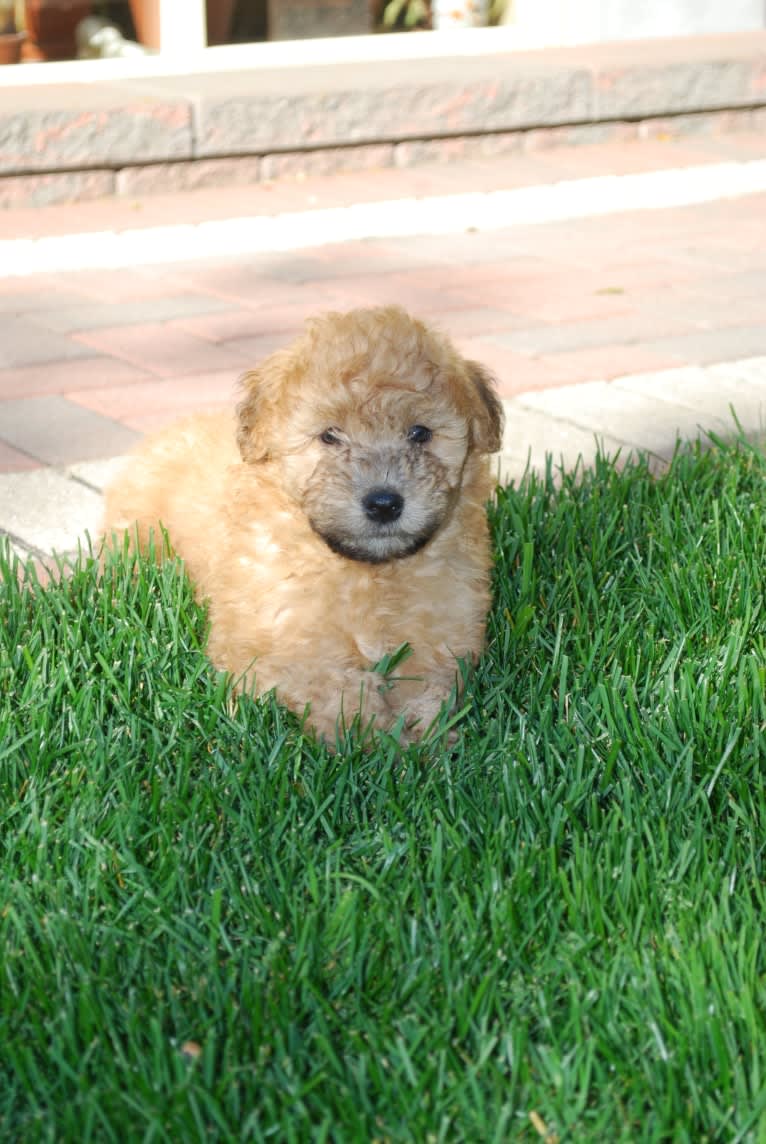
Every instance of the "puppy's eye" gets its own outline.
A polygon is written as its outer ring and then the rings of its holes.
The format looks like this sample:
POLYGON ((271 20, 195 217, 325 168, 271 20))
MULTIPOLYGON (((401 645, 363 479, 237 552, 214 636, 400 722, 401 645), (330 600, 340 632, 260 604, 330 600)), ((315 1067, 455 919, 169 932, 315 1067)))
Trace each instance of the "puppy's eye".
POLYGON ((430 429, 422 425, 414 425, 408 430, 407 437, 410 442, 420 445, 428 443, 432 438, 433 434, 430 429))
POLYGON ((321 433, 319 438, 322 443, 326 445, 337 445, 341 444, 341 439, 336 429, 328 428, 321 433))

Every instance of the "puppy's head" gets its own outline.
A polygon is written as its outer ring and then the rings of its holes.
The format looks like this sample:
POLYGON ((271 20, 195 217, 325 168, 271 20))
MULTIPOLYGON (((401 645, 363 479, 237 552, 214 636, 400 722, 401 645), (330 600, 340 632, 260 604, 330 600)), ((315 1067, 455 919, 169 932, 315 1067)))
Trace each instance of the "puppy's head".
POLYGON ((461 357, 447 339, 393 306, 328 314, 310 322, 306 333, 289 348, 277 352, 244 378, 245 397, 238 407, 238 442, 244 462, 276 464, 284 491, 299 505, 312 527, 336 553, 373 564, 405 557, 423 548, 448 519, 459 496, 469 458, 499 449, 502 435, 502 408, 494 392, 492 376, 482 367, 461 357))

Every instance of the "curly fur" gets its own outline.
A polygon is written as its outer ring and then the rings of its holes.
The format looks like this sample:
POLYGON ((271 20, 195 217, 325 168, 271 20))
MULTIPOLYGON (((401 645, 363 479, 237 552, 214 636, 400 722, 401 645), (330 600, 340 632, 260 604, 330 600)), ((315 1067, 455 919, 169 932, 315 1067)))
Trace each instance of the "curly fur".
POLYGON ((309 323, 304 334, 243 378, 244 396, 235 414, 198 415, 145 441, 106 496, 106 534, 136 529, 141 547, 162 524, 210 612, 209 654, 215 664, 261 694, 274 688, 279 699, 301 714, 310 705, 309 720, 320 734, 334 743, 340 717, 390 726, 403 714, 406 736, 423 735, 458 681, 456 657, 474 660, 482 649, 489 598, 490 554, 485 504, 492 488, 486 455, 500 448, 503 415, 489 374, 478 364, 464 360, 445 337, 394 306, 323 315, 309 323), (413 651, 393 683, 369 669, 406 642, 413 651))

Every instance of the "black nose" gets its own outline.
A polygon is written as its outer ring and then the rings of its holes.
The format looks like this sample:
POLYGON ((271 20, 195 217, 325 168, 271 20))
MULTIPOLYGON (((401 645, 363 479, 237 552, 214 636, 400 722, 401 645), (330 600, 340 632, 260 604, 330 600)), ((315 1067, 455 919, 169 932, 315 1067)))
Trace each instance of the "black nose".
POLYGON ((404 499, 400 494, 392 490, 384 488, 378 488, 370 491, 362 500, 362 505, 368 518, 376 523, 388 523, 397 520, 402 512, 404 505, 404 499))

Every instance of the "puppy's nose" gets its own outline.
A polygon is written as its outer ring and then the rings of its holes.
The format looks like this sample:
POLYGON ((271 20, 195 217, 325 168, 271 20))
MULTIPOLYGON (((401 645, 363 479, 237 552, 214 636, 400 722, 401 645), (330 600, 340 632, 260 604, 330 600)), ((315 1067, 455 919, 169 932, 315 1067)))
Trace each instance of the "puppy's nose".
POLYGON ((374 522, 380 524, 393 522, 401 515, 404 505, 404 499, 400 494, 393 490, 385 488, 376 488, 367 493, 362 500, 362 505, 368 518, 374 522))

